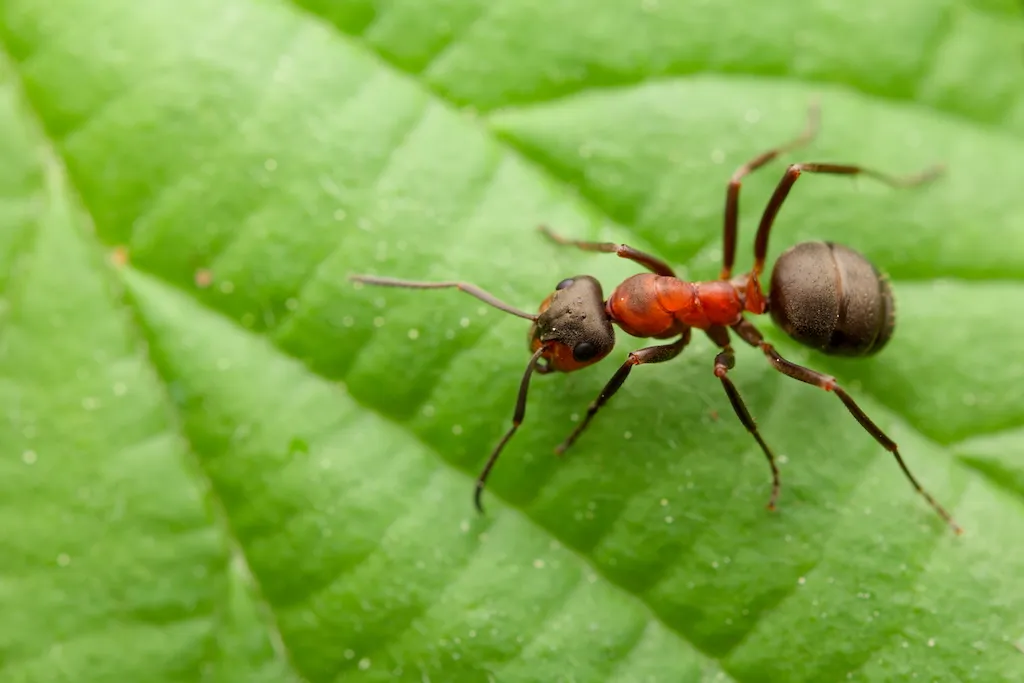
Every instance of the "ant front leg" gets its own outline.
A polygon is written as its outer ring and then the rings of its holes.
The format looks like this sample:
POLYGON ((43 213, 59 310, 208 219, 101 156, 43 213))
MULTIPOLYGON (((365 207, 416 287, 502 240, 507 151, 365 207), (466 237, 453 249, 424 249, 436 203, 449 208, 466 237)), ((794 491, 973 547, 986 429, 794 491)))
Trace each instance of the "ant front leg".
POLYGON ((730 279, 735 257, 735 251, 738 226, 738 210, 741 182, 744 177, 781 155, 807 144, 816 136, 820 118, 820 108, 815 101, 809 108, 806 126, 803 132, 796 138, 780 146, 763 153, 739 167, 734 173, 728 185, 724 217, 723 262, 720 279, 725 280, 730 279))
POLYGON ((687 327, 679 339, 671 344, 648 347, 631 352, 628 358, 608 382, 599 395, 590 405, 584 418, 567 439, 554 450, 560 456, 573 444, 585 429, 598 411, 617 391, 624 383, 634 366, 642 364, 659 363, 670 360, 679 355, 690 341, 691 337, 691 329, 687 327))
POLYGON ((607 242, 594 242, 573 240, 556 234, 547 227, 542 225, 538 229, 547 237, 558 244, 566 246, 574 246, 582 250, 605 253, 614 253, 620 257, 628 259, 638 263, 658 275, 675 277, 674 271, 667 263, 656 257, 624 244, 619 244, 607 242))
POLYGON ((916 174, 902 177, 891 176, 881 172, 854 165, 823 163, 797 163, 788 167, 770 199, 762 216, 756 236, 754 248, 754 264, 747 283, 747 303, 746 310, 756 314, 765 313, 767 305, 759 279, 764 268, 770 232, 777 214, 796 181, 803 172, 837 175, 865 175, 895 188, 907 188, 926 183, 940 176, 944 168, 939 164, 916 174))
POLYGON ((753 324, 745 319, 732 327, 740 337, 753 346, 761 349, 775 369, 787 376, 820 388, 837 396, 862 427, 880 444, 894 456, 899 466, 916 491, 922 495, 929 504, 950 526, 957 535, 961 534, 962 530, 952 517, 921 485, 907 467, 898 449, 898 445, 879 428, 836 381, 834 377, 796 364, 782 357, 771 344, 767 343, 753 324))
POLYGON ((758 443, 768 462, 772 473, 772 491, 767 507, 770 511, 775 509, 781 486, 780 475, 773 452, 761 436, 754 420, 746 406, 738 390, 733 383, 727 376, 728 371, 734 368, 735 362, 735 353, 731 346, 728 331, 723 327, 715 327, 707 330, 707 334, 711 340, 723 349, 715 358, 714 369, 714 374, 719 378, 737 416, 742 424, 758 443))

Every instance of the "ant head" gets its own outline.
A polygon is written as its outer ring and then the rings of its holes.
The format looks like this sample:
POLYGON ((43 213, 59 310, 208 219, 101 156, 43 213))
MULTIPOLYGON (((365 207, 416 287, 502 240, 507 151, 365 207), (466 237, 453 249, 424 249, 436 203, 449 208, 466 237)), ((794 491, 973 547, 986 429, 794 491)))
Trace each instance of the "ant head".
POLYGON ((546 365, 538 364, 537 371, 543 373, 555 371, 569 372, 594 364, 609 354, 614 345, 614 331, 605 307, 601 285, 596 279, 590 276, 581 275, 560 281, 553 293, 544 300, 540 307, 538 316, 529 333, 530 346, 533 351, 544 348, 541 357, 546 361, 546 365))

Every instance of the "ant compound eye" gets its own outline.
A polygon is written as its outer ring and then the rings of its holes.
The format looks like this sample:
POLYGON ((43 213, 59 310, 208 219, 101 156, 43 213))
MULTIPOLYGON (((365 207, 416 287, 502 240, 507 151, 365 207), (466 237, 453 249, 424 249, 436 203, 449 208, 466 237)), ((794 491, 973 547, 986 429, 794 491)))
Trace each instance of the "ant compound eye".
POLYGON ((574 281, 571 277, 563 280, 556 285, 556 290, 561 290, 566 288, 572 285, 574 281))
POLYGON ((572 353, 574 360, 581 362, 587 361, 595 357, 598 352, 598 347, 593 343, 584 341, 579 343, 574 346, 572 353))

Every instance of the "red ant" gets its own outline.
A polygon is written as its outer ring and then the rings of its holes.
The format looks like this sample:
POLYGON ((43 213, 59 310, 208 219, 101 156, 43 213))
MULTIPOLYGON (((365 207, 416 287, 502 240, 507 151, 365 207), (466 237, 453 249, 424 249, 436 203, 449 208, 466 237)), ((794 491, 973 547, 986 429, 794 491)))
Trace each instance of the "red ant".
POLYGON ((561 454, 573 444, 600 409, 624 383, 634 366, 668 361, 679 355, 690 341, 692 328, 703 330, 720 349, 713 367, 741 423, 758 443, 769 464, 773 479, 768 509, 773 510, 780 491, 780 477, 771 448, 766 444, 733 382, 727 376, 735 361, 729 330, 765 354, 770 364, 782 374, 835 394, 864 429, 893 455, 911 484, 958 535, 962 531, 946 510, 919 484, 902 459, 896 443, 879 428, 831 376, 785 360, 744 315, 769 313, 776 325, 797 342, 833 356, 869 356, 881 351, 893 334, 895 323, 894 299, 888 280, 863 255, 841 244, 820 241, 799 243, 780 255, 771 274, 769 293, 765 293, 760 282, 773 221, 797 179, 803 172, 871 177, 894 187, 909 187, 929 181, 941 174, 941 166, 901 179, 852 164, 800 163, 789 165, 765 208, 755 239, 753 269, 747 274, 732 277, 736 243, 739 193, 743 177, 780 155, 803 145, 816 137, 818 110, 812 106, 805 131, 798 138, 754 158, 734 171, 727 189, 724 221, 723 264, 718 281, 688 282, 677 278, 672 268, 660 259, 624 244, 568 240, 541 226, 540 230, 554 242, 588 251, 611 253, 636 262, 652 272, 627 277, 605 301, 600 283, 592 276, 580 275, 562 280, 541 304, 537 315, 520 311, 474 285, 461 282, 418 282, 371 276, 351 276, 352 280, 366 284, 424 289, 457 288, 501 310, 531 321, 530 347, 533 352, 520 385, 511 427, 493 450, 477 480, 473 502, 482 513, 481 497, 486 480, 500 453, 524 419, 529 380, 532 373, 571 372, 598 362, 611 352, 615 342, 612 322, 632 337, 677 340, 633 351, 591 404, 584 418, 555 452, 561 454))

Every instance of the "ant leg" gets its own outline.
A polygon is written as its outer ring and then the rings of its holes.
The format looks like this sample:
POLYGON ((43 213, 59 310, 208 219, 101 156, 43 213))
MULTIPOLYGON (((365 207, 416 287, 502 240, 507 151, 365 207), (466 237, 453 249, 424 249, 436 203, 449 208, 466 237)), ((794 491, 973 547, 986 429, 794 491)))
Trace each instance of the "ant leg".
POLYGON ((732 327, 744 341, 762 350, 773 367, 784 375, 818 387, 837 396, 862 427, 879 443, 894 456, 902 471, 913 486, 926 500, 930 505, 950 526, 957 535, 961 534, 962 530, 952 517, 921 485, 910 471, 899 452, 897 444, 878 427, 836 381, 834 377, 796 364, 783 358, 772 345, 766 342, 760 332, 748 320, 743 320, 732 327))
POLYGON ((628 358, 608 382, 599 395, 590 405, 584 418, 565 441, 556 448, 555 452, 561 456, 576 440, 588 425, 598 411, 616 392, 623 384, 634 366, 642 364, 658 363, 670 360, 678 356, 690 341, 691 337, 691 329, 687 327, 679 339, 671 344, 647 347, 631 352, 628 358))
POLYGON ((470 283, 458 282, 426 282, 403 280, 385 277, 358 275, 353 275, 348 278, 355 282, 379 286, 395 287, 417 289, 429 289, 456 288, 502 311, 533 321, 537 321, 537 314, 532 314, 521 311, 503 302, 487 292, 470 283))
POLYGON ((526 403, 530 377, 537 366, 537 361, 545 350, 542 346, 532 356, 521 381, 512 421, 512 425, 499 442, 490 455, 476 482, 474 494, 474 504, 478 511, 482 514, 484 510, 481 502, 481 498, 486 481, 502 450, 517 430, 525 416, 526 403))
POLYGON ((816 101, 809 106, 807 121, 804 131, 796 138, 780 146, 765 152, 737 168, 728 183, 724 218, 723 263, 720 279, 725 280, 730 279, 735 257, 735 251, 738 226, 738 213, 739 195, 743 178, 780 155, 791 151, 810 142, 817 134, 820 117, 820 107, 816 101))
POLYGON ((754 263, 747 285, 748 310, 754 313, 762 313, 767 309, 759 279, 764 267, 770 231, 781 207, 796 181, 803 172, 839 175, 865 175, 895 188, 908 188, 928 182, 938 177, 945 168, 939 164, 916 174, 902 177, 891 176, 874 170, 854 165, 823 163, 797 163, 788 167, 770 199, 762 216, 755 240, 754 253, 754 263))
POLYGON ((715 358, 714 373, 720 380, 736 414, 742 424, 757 442, 768 461, 772 474, 772 490, 769 502, 767 506, 768 510, 775 510, 781 486, 780 475, 773 452, 761 436, 755 422, 745 404, 738 390, 733 383, 727 376, 727 372, 735 366, 735 354, 730 342, 727 329, 720 326, 707 330, 708 337, 723 349, 715 358))
POLYGON ((628 259, 638 263, 658 275, 675 277, 674 270, 661 259, 624 244, 618 244, 607 242, 593 242, 573 240, 559 235, 550 230, 547 226, 541 225, 538 229, 548 238, 560 245, 574 246, 582 250, 616 254, 620 257, 628 259))

